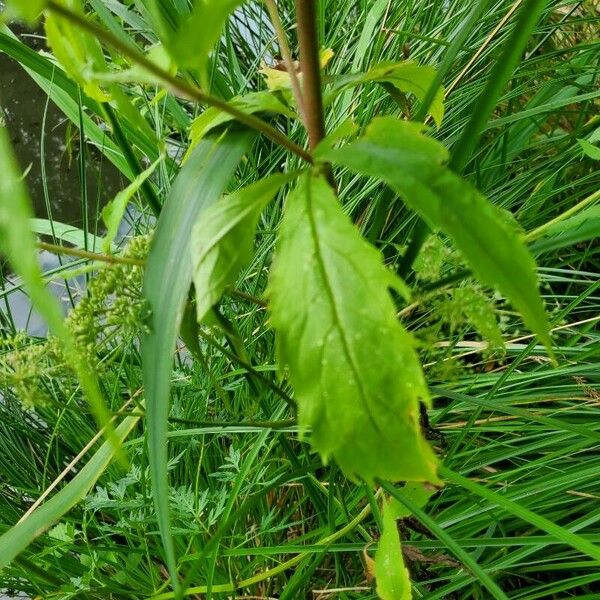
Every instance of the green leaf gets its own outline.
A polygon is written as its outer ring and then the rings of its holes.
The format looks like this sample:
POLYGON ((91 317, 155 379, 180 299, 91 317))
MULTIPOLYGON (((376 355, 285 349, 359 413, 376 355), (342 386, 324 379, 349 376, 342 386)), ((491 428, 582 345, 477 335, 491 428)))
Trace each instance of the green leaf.
MULTIPOLYGON (((337 95, 351 87, 371 82, 386 83, 390 84, 401 92, 413 94, 422 102, 425 98, 430 87, 436 76, 436 70, 430 65, 420 65, 411 61, 395 63, 383 63, 374 67, 367 72, 331 78, 332 86, 326 96, 325 103, 329 104, 337 95)), ((431 103, 429 111, 437 126, 440 126, 444 115, 444 89, 440 86, 431 103)))
POLYGON ((292 177, 288 175, 276 174, 224 197, 202 212, 192 231, 191 248, 191 259, 193 266, 193 278, 196 294, 197 318, 199 322, 203 320, 207 312, 217 303, 226 287, 234 283, 238 273, 251 256, 258 219, 263 209, 273 198, 281 186, 292 177))
POLYGON ((7 20, 15 19, 22 19, 30 23, 35 22, 47 4, 47 0, 7 0, 5 9, 0 15, 7 20))
POLYGON ((531 245, 531 249, 534 254, 539 254, 571 246, 600 237, 600 206, 592 206, 582 211, 577 215, 559 222, 546 230, 543 238, 537 240, 531 245))
POLYGON ((197 67, 202 71, 206 64, 209 53, 220 39, 225 24, 231 13, 245 0, 196 0, 190 16, 181 26, 174 42, 175 57, 181 66, 192 67, 197 67))
MULTIPOLYGON (((229 104, 247 114, 265 113, 278 114, 284 115, 290 118, 297 117, 292 111, 271 92, 264 91, 247 94, 230 100, 229 104)), ((184 157, 184 162, 202 138, 212 130, 226 123, 233 121, 235 117, 215 107, 209 107, 192 122, 190 129, 190 146, 184 157)))
POLYGON ((113 243, 118 231, 118 229, 128 204, 132 198, 142 185, 153 172, 163 158, 159 157, 160 158, 138 175, 125 189, 120 191, 104 208, 102 212, 102 217, 107 229, 107 233, 102 242, 102 250, 106 253, 111 253, 113 243))
MULTIPOLYGON (((106 72, 108 68, 99 41, 91 35, 57 14, 52 13, 45 19, 45 28, 48 42, 54 55, 64 69, 82 88, 87 95, 99 102, 109 101, 112 97, 90 76, 95 72, 106 72)), ((83 10, 80 0, 65 0, 64 4, 70 9, 83 15, 83 10)))
POLYGON ((441 144, 423 134, 421 125, 389 117, 375 118, 363 137, 338 149, 323 148, 318 154, 319 159, 338 163, 366 176, 376 177, 386 182, 402 197, 406 204, 423 218, 432 229, 439 229, 451 237, 472 269, 484 284, 497 287, 521 313, 526 324, 551 351, 549 324, 538 289, 535 262, 514 228, 500 211, 469 183, 451 171, 445 164, 449 153, 441 144))
MULTIPOLYGON (((402 487, 397 490, 399 495, 407 499, 412 503, 421 508, 425 506, 431 497, 437 490, 431 486, 422 482, 408 482, 402 487)), ((387 510, 392 513, 395 519, 410 517, 413 514, 406 506, 395 499, 391 497, 387 510)))
POLYGON ((110 414, 104 403, 96 376, 77 350, 72 337, 63 320, 61 309, 56 299, 44 285, 39 264, 35 237, 29 227, 34 216, 28 192, 11 149, 6 128, 0 125, 0 215, 0 250, 8 259, 14 272, 21 277, 32 304, 45 320, 51 333, 61 342, 66 359, 77 376, 93 413, 99 424, 106 427, 106 434, 116 450, 119 445, 110 422, 110 414))
POLYGON ((395 510, 391 502, 386 502, 383 509, 383 529, 375 557, 375 573, 377 585, 377 594, 381 600, 412 600, 412 595, 409 574, 404 564, 401 547, 401 543, 394 514, 395 510))
MULTIPOLYGON (((4 568, 34 540, 43 533, 86 496, 115 456, 115 446, 108 441, 103 443, 90 459, 78 472, 73 479, 51 498, 42 504, 24 519, 15 525, 0 537, 0 569, 4 568)), ((139 420, 138 415, 125 418, 115 431, 115 435, 120 444, 124 441, 139 420)))
POLYGON ((144 386, 146 395, 149 454, 153 496, 168 567, 175 588, 179 588, 173 540, 170 529, 167 436, 173 354, 192 279, 192 267, 190 245, 191 230, 201 211, 215 202, 221 197, 241 158, 252 142, 253 136, 243 130, 205 138, 198 146, 177 177, 161 212, 146 265, 143 292, 152 310, 151 332, 142 337, 141 348, 144 386))
POLYGON ((302 176, 297 188, 288 198, 268 290, 273 325, 276 331, 280 365, 288 365, 298 407, 300 427, 311 430, 311 443, 326 461, 332 455, 346 474, 372 481, 375 476, 393 480, 437 481, 435 456, 422 435, 419 424, 419 401, 429 404, 429 395, 411 337, 400 324, 388 288, 394 286, 404 291, 404 284, 384 266, 380 254, 364 240, 345 214, 323 176, 311 172, 302 176))
POLYGON ((100 248, 102 244, 102 238, 71 225, 65 224, 58 221, 39 218, 30 219, 29 224, 31 231, 40 235, 53 236, 78 248, 100 248))
POLYGON ((589 141, 585 139, 577 139, 578 142, 585 155, 595 160, 600 160, 600 147, 596 146, 589 141))

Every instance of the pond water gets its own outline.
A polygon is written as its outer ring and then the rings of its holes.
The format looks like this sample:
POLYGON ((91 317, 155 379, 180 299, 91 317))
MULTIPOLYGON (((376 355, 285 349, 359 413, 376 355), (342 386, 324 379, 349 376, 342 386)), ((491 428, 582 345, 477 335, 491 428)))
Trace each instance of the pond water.
MULTIPOLYGON (((37 218, 50 218, 69 225, 81 227, 83 223, 82 190, 79 155, 79 131, 47 97, 45 93, 15 60, 0 52, 0 115, 6 124, 17 159, 26 176, 26 180, 37 218)), ((87 195, 87 209, 92 227, 102 206, 126 185, 119 173, 98 151, 86 144, 85 169, 85 191, 87 195)), ((4 291, 0 290, 0 311, 5 314, 0 323, 19 329, 27 329, 32 335, 42 335, 46 329, 40 318, 32 312, 27 297, 12 285, 10 273, 4 270, 5 282, 4 291)), ((40 32, 32 32, 21 28, 11 27, 24 43, 37 50, 45 49, 45 42, 40 32)), ((48 252, 40 252, 40 260, 45 271, 60 265, 58 257, 48 252)), ((65 295, 64 283, 51 284, 51 288, 61 300, 65 295)))

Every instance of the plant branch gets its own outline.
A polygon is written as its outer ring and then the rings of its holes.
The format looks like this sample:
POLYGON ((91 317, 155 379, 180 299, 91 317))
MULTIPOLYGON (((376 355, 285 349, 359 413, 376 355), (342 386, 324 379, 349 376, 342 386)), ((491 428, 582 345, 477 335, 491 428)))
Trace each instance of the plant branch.
POLYGON ((325 125, 321 85, 318 35, 316 24, 316 0, 295 0, 300 48, 300 63, 303 80, 303 94, 305 110, 305 125, 308 135, 310 151, 313 151, 325 135, 325 125))
POLYGON ((203 92, 200 88, 181 79, 163 69, 151 61, 132 45, 124 42, 86 17, 59 4, 54 0, 49 0, 47 7, 51 12, 71 22, 110 46, 155 76, 173 91, 179 95, 200 103, 213 106, 232 116, 241 123, 261 133, 273 141, 287 149, 309 163, 313 162, 311 155, 279 131, 260 118, 243 112, 222 99, 203 92))
POLYGON ((136 259, 116 256, 97 253, 75 248, 71 248, 43 242, 37 242, 37 246, 39 249, 44 250, 58 254, 63 254, 85 259, 92 260, 114 264, 125 264, 135 266, 144 266, 144 261, 136 259))

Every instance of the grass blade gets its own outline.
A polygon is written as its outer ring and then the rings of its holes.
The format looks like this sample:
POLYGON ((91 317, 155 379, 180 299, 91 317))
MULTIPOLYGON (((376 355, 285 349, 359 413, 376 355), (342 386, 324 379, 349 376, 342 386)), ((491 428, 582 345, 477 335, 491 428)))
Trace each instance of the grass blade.
POLYGON ((170 379, 175 345, 192 279, 192 269, 190 245, 191 231, 201 211, 212 204, 222 195, 240 160, 254 138, 247 132, 236 131, 217 136, 209 136, 200 143, 179 174, 161 212, 147 264, 144 282, 144 294, 152 309, 154 327, 142 340, 143 377, 147 402, 147 422, 149 434, 149 459, 151 467, 153 496, 167 563, 175 590, 179 588, 173 539, 170 530, 167 471, 167 421, 169 410, 170 379))

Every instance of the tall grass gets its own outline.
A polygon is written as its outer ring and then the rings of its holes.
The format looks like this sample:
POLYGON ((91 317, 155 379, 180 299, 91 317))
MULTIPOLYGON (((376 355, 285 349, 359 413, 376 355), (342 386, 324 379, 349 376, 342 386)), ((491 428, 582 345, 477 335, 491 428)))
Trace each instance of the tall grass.
MULTIPOLYGON (((504 598, 524 600, 598 597, 600 525, 598 468, 600 377, 598 240, 538 253, 543 296, 550 313, 558 364, 553 364, 504 301, 464 280, 462 259, 440 237, 430 237, 415 265, 416 297, 400 314, 408 329, 416 333, 435 401, 426 432, 443 458, 448 484, 400 525, 415 598, 439 599, 504 598), (470 288, 494 305, 483 320, 497 320, 506 349, 490 348, 464 318, 465 305, 456 289, 470 288)), ((272 337, 261 302, 281 213, 276 203, 261 216, 254 259, 219 309, 235 330, 228 338, 216 330, 202 327, 195 361, 180 342, 170 380, 172 399, 168 422, 171 526, 178 570, 189 596, 221 598, 376 598, 365 559, 375 553, 381 517, 371 488, 345 479, 334 463, 324 467, 296 433, 287 385, 278 377, 272 337), (231 349, 233 337, 243 346, 243 356, 231 349)), ((593 2, 548 3, 507 85, 495 91, 492 115, 482 121, 462 167, 469 178, 499 206, 513 213, 525 232, 533 231, 599 190, 598 162, 584 154, 578 139, 598 139, 598 14, 593 2)), ((149 433, 142 418, 125 442, 129 468, 110 463, 87 496, 0 572, 0 587, 44 598, 170 598, 167 561, 153 504, 146 444, 149 433)), ((521 0, 472 3, 463 0, 398 2, 329 0, 320 4, 321 44, 336 51, 328 73, 347 73, 408 55, 419 63, 441 65, 447 94, 445 123, 434 134, 452 149, 463 137, 510 37, 521 0)), ((44 342, 12 331, 10 314, 3 303, 0 349, 0 535, 13 526, 50 485, 59 493, 102 448, 97 427, 71 375, 42 350, 44 342), (19 390, 35 391, 35 409, 23 406, 19 390)), ((85 144, 96 146, 129 179, 167 146, 172 156, 159 165, 152 183, 137 195, 131 238, 153 231, 153 210, 164 203, 188 143, 187 129, 198 108, 152 86, 123 86, 138 111, 137 117, 117 109, 112 116, 81 92, 47 56, 30 51, 7 31, 0 34, 0 49, 21 62, 73 124, 85 130, 79 154, 84 174, 85 144)), ((97 353, 103 393, 114 415, 144 416, 145 411, 139 343, 144 328, 137 317, 127 322, 117 288, 93 312, 100 329, 97 353)), ((212 92, 225 98, 263 86, 259 61, 280 52, 261 4, 250 2, 234 13, 212 69, 212 92)), ((383 249, 389 265, 399 269, 416 221, 385 187, 345 173, 337 174, 340 201, 367 237, 383 249)), ((126 4, 89 1, 100 24, 124 41, 145 48, 156 42, 144 1, 126 4)), ((361 125, 377 114, 401 111, 381 86, 372 85, 339 96, 328 115, 328 131, 343 121, 351 107, 361 125)), ((246 185, 295 159, 262 136, 239 165, 232 188, 246 185)), ((142 282, 134 266, 91 263, 88 273, 93 277, 127 276, 132 287, 142 282)), ((295 52, 293 2, 278 3, 295 52)), ((70 279, 85 262, 79 257, 46 275, 70 279)), ((275 122, 296 144, 305 144, 299 125, 275 122)), ((81 187, 82 214, 93 215, 93 201, 81 187)), ((16 288, 8 283, 0 293, 0 302, 16 288)), ((83 227, 94 234, 96 224, 88 216, 83 227)))

